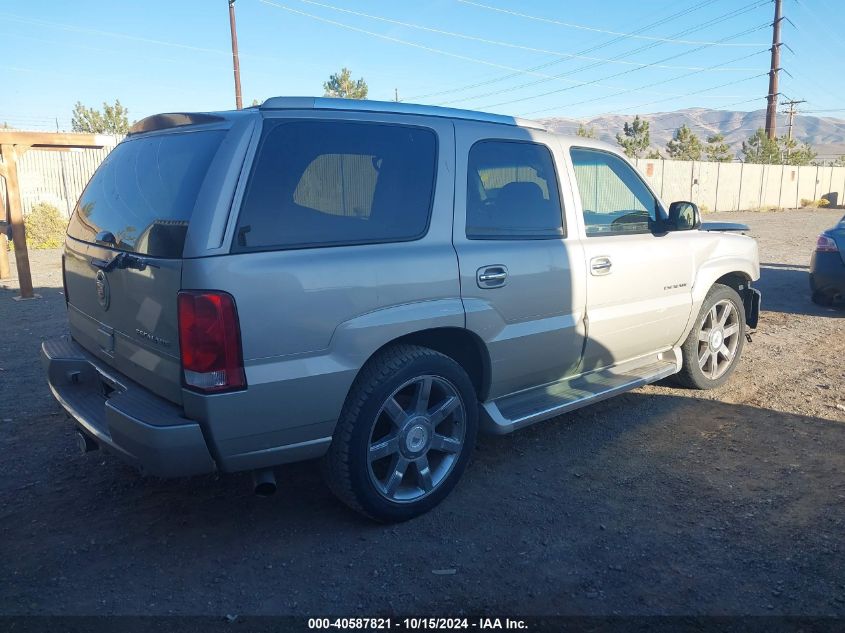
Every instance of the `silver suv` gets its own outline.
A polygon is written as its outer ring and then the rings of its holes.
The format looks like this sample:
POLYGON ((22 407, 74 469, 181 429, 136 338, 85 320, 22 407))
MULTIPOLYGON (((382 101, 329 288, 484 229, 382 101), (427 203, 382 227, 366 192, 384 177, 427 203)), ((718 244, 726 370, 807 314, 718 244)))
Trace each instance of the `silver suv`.
POLYGON ((275 490, 274 465, 321 457, 327 482, 345 504, 379 521, 402 521, 431 509, 452 490, 467 465, 479 430, 503 434, 671 375, 692 388, 711 388, 724 382, 737 366, 748 328, 756 325, 760 296, 750 283, 760 277, 756 241, 740 234, 702 230, 696 205, 681 201, 666 208, 639 173, 612 147, 590 139, 552 135, 541 124, 474 112, 392 103, 311 98, 272 98, 257 108, 236 112, 156 115, 140 121, 100 166, 82 195, 70 222, 62 263, 71 338, 44 342, 42 355, 52 393, 78 426, 83 450, 104 446, 150 475, 173 477, 215 471, 253 471, 257 493, 275 490))

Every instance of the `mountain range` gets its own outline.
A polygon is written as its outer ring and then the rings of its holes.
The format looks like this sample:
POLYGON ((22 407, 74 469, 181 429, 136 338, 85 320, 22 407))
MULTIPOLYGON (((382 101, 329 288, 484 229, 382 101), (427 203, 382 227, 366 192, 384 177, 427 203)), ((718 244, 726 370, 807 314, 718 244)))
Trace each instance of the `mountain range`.
MULTIPOLYGON (((651 146, 665 155, 665 146, 677 128, 686 123, 704 142, 709 135, 721 133, 733 151, 740 155, 742 142, 765 124, 765 109, 748 112, 709 109, 705 108, 692 108, 681 110, 640 115, 642 119, 649 121, 651 146)), ((819 159, 831 159, 845 153, 845 120, 840 119, 799 114, 794 118, 793 137, 800 141, 809 143, 817 153, 819 159)), ((551 130, 564 134, 574 134, 580 123, 589 128, 594 128, 599 139, 615 143, 615 135, 622 130, 624 122, 633 120, 634 116, 606 115, 595 118, 579 120, 559 117, 541 119, 551 130)), ((777 134, 781 135, 787 132, 787 115, 777 114, 777 134)))

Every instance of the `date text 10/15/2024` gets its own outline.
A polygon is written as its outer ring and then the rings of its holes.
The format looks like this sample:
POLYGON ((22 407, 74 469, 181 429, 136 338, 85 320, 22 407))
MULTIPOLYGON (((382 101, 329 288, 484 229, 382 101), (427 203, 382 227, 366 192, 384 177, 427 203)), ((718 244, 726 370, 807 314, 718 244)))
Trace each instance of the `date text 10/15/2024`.
POLYGON ((523 630, 529 628, 524 620, 507 618, 439 618, 413 617, 397 619, 389 618, 374 618, 355 617, 351 618, 308 618, 307 629, 316 630, 340 629, 345 630, 391 630, 395 629, 414 630, 523 630))

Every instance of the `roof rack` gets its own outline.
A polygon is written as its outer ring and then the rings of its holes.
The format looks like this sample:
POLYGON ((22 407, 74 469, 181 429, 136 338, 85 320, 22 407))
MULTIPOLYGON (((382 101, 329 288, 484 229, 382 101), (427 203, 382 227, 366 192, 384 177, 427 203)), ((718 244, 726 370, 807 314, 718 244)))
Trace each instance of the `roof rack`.
POLYGON ((478 121, 545 130, 547 129, 542 123, 508 116, 475 111, 408 103, 321 97, 273 97, 268 99, 260 106, 261 110, 302 109, 355 111, 406 114, 478 121))

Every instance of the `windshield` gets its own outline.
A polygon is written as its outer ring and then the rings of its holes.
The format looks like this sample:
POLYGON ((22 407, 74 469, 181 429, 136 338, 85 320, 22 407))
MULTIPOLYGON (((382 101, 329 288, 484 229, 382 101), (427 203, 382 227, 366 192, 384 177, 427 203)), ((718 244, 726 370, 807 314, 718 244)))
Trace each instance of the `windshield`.
POLYGON ((181 258, 186 233, 199 191, 210 164, 223 138, 225 131, 203 131, 178 134, 165 134, 127 140, 117 146, 107 157, 88 184, 76 206, 68 228, 68 236, 93 243, 99 233, 102 241, 112 241, 116 249, 157 257, 181 258))

